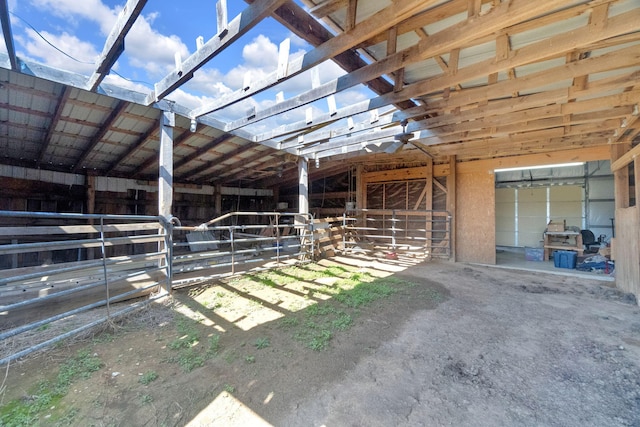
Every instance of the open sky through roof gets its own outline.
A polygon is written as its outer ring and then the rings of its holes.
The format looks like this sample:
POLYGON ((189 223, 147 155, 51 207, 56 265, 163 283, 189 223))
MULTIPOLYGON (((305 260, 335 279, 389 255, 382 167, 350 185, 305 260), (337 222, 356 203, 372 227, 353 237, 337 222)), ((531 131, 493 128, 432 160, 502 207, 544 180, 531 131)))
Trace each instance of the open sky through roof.
MULTIPOLYGON (((126 1, 118 0, 8 0, 17 57, 89 76, 93 72, 95 60, 126 1)), ((145 93, 175 67, 175 56, 177 51, 183 60, 196 51, 196 38, 202 36, 205 42, 216 34, 216 2, 212 0, 185 0, 178 2, 163 0, 148 2, 125 40, 125 50, 105 81, 145 93)), ((193 79, 166 97, 190 108, 196 108, 241 87, 246 74, 256 81, 277 68, 278 45, 287 38, 291 39, 290 58, 314 48, 272 18, 267 18, 213 59, 195 74, 193 79)), ((218 118, 226 121, 241 118, 252 105, 259 110, 275 103, 276 92, 283 91, 285 98, 311 88, 311 78, 307 72, 280 85, 214 114, 218 118)), ((259 132, 274 125, 297 121, 304 119, 304 107, 252 126, 252 131, 259 132)), ((368 89, 359 87, 337 95, 338 107, 364 100, 370 96, 368 89)), ((322 84, 345 73, 336 65, 329 61, 320 65, 320 76, 322 84)), ((238 0, 227 2, 229 22, 247 7, 247 3, 238 0)), ((317 110, 326 112, 326 102, 319 101, 311 105, 317 110)), ((0 41, 1 51, 6 52, 4 41, 0 41)))

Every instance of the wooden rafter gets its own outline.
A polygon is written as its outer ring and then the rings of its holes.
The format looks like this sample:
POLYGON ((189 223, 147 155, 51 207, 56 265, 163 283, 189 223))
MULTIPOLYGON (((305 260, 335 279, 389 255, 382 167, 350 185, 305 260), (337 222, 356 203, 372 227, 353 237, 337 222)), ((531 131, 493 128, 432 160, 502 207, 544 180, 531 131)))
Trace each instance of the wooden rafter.
POLYGON ((107 118, 102 124, 96 135, 93 136, 89 144, 82 153, 75 163, 74 167, 72 169, 73 172, 77 172, 85 166, 85 161, 97 145, 101 142, 104 137, 112 128, 122 112, 126 109, 129 104, 124 101, 118 101, 114 106, 112 111, 107 118))

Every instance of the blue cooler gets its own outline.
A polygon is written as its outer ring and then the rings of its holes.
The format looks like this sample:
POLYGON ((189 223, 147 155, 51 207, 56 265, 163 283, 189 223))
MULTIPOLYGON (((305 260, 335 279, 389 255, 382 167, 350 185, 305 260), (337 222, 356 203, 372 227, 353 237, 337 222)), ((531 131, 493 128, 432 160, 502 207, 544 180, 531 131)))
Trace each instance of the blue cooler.
POLYGON ((560 268, 575 269, 577 261, 577 253, 573 251, 556 250, 553 257, 554 259, 554 265, 556 268, 560 268))

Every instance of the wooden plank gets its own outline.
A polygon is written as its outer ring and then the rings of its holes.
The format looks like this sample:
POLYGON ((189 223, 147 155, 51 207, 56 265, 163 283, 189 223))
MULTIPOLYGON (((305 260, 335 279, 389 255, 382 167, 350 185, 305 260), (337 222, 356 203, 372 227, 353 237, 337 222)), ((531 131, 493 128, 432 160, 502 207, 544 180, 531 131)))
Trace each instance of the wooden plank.
POLYGON ((346 7, 349 1, 350 0, 327 0, 320 3, 315 6, 310 8, 309 13, 319 19, 329 15, 333 13, 342 8, 346 7))
MULTIPOLYGON (((390 73, 418 61, 446 53, 483 35, 490 34, 500 29, 537 16, 544 12, 548 12, 548 5, 543 2, 538 2, 533 5, 529 2, 515 0, 511 2, 502 3, 487 14, 471 18, 439 32, 415 45, 352 72, 347 75, 268 108, 257 112, 253 118, 236 120, 228 125, 224 130, 229 131, 272 116, 306 104, 365 82, 384 74, 390 73)), ((410 98, 415 97, 417 93, 425 94, 430 91, 418 92, 408 87, 415 87, 420 83, 415 83, 408 86, 402 91, 396 92, 396 97, 410 98)), ((486 69, 475 65, 466 69, 472 69, 475 74, 486 75, 486 69)), ((553 4, 559 8, 563 3, 570 4, 569 0, 553 4)), ((460 71, 454 75, 446 78, 458 78, 460 71)), ((434 91, 434 87, 430 82, 429 88, 434 91)), ((539 60, 539 53, 534 57, 539 60)), ((456 86, 449 84, 442 87, 456 86)), ((389 26, 381 26, 382 30, 389 26)), ((615 32, 620 35, 625 32, 615 32)))
POLYGON ((616 278, 616 286, 625 292, 633 293, 640 302, 640 206, 623 208, 617 208, 615 213, 616 223, 616 230, 625 230, 621 233, 616 233, 615 242, 616 278))
POLYGON ((636 145, 636 146, 619 157, 611 163, 611 172, 615 172, 627 166, 632 162, 636 160, 636 159, 640 154, 640 145, 636 145))
POLYGON ((429 170, 425 167, 418 167, 416 168, 411 168, 397 169, 363 173, 362 176, 363 183, 389 182, 390 181, 403 181, 411 179, 423 179, 429 177, 429 170))
MULTIPOLYGON (((435 0, 397 0, 389 6, 361 22, 355 27, 327 40, 322 44, 304 55, 289 62, 287 69, 286 79, 291 78, 315 66, 356 46, 378 32, 389 28, 402 21, 406 14, 422 9, 437 1, 435 0)), ((221 97, 212 103, 193 110, 192 116, 197 117, 216 111, 268 89, 276 84, 281 80, 275 72, 252 84, 248 90, 243 89, 221 97)), ((233 122, 226 126, 225 131, 230 131, 265 117, 264 112, 260 110, 253 119, 244 118, 233 122)), ((278 104, 278 109, 290 104, 290 99, 278 104)), ((370 80, 379 76, 373 76, 370 80)))
POLYGON ((610 154, 608 145, 575 150, 560 150, 553 152, 553 156, 547 153, 505 157, 485 160, 464 162, 457 164, 457 173, 460 174, 464 173, 491 172, 496 169, 519 167, 539 166, 562 163, 575 162, 582 162, 604 160, 609 160, 610 154))

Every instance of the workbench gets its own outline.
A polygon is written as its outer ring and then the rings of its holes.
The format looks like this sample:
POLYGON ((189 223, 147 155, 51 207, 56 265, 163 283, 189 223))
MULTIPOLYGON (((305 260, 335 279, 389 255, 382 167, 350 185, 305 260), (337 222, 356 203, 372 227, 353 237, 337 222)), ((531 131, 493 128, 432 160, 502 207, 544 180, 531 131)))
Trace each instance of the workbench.
POLYGON ((549 260, 551 250, 565 250, 576 251, 579 255, 583 255, 584 250, 581 232, 569 231, 548 231, 544 233, 544 257, 544 261, 549 260))

